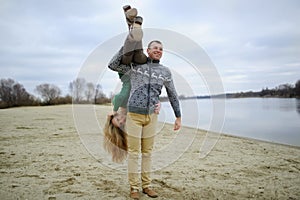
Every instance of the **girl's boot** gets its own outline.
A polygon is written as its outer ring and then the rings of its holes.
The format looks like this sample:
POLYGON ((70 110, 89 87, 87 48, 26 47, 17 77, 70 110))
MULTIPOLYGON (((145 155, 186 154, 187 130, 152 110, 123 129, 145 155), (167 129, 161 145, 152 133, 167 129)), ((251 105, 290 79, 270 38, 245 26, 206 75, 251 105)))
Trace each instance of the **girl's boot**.
POLYGON ((126 21, 128 25, 129 30, 130 30, 135 18, 136 17, 138 13, 136 8, 131 8, 131 6, 130 5, 126 5, 124 6, 123 7, 124 12, 126 19, 126 21))

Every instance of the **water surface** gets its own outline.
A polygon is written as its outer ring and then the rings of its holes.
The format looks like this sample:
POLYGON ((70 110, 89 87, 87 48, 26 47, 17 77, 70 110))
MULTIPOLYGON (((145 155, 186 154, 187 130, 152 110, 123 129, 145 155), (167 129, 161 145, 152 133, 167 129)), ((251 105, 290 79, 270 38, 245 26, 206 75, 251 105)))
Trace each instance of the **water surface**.
MULTIPOLYGON (((227 134, 263 140, 273 142, 292 145, 296 146, 300 146, 300 100, 292 98, 234 98, 225 100, 225 114, 223 117, 222 112, 213 112, 214 106, 213 101, 223 101, 221 100, 203 99, 181 100, 182 114, 182 125, 203 129, 215 131, 219 131, 221 130, 215 130, 211 120, 215 117, 218 117, 218 120, 223 120, 224 117, 222 132, 227 134)), ((169 123, 173 123, 175 118, 171 107, 168 102, 162 102, 162 111, 159 117, 159 121, 165 121, 169 123)))

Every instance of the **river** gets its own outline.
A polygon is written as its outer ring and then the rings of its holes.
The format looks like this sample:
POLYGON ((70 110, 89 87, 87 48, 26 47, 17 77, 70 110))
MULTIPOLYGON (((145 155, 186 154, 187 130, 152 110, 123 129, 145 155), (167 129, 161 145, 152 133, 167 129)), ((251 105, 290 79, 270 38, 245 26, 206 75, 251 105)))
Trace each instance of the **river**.
MULTIPOLYGON (((227 100, 217 99, 199 99, 181 100, 182 116, 182 125, 197 128, 225 133, 231 135, 246 137, 267 141, 296 146, 300 146, 300 99, 288 98, 232 98, 227 100)), ((170 123, 173 123, 175 118, 169 102, 163 102, 161 112, 159 116, 159 121, 170 123)))

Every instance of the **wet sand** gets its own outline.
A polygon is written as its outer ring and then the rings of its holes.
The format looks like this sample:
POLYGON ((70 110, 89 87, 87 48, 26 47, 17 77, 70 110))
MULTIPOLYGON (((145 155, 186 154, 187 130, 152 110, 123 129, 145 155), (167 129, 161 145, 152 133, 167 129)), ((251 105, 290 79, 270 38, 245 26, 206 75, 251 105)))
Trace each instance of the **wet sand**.
MULTIPOLYGON (((123 165, 118 166, 109 163, 108 157, 101 152, 102 141, 97 139, 102 133, 93 130, 90 135, 81 135, 76 132, 81 128, 76 127, 73 118, 72 105, 65 105, 61 106, 37 107, 25 107, 0 110, 0 199, 39 199, 129 199, 129 187, 127 181, 127 175, 123 165), (89 143, 87 138, 92 138, 89 143)), ((226 135, 222 135, 215 147, 205 158, 199 158, 199 149, 206 135, 206 131, 183 127, 179 133, 172 132, 172 125, 163 124, 157 137, 155 149, 157 152, 167 146, 174 146, 175 137, 190 138, 190 133, 195 133, 191 142, 187 141, 187 146, 175 146, 174 151, 168 150, 164 151, 164 158, 170 158, 177 152, 180 156, 165 166, 161 165, 163 162, 154 162, 152 167, 161 166, 153 172, 153 186, 159 194, 159 199, 231 199, 300 199, 300 148, 226 135)), ((110 108, 109 106, 95 106, 95 113, 100 126, 110 108)), ((141 199, 151 199, 145 195, 141 194, 141 199)))

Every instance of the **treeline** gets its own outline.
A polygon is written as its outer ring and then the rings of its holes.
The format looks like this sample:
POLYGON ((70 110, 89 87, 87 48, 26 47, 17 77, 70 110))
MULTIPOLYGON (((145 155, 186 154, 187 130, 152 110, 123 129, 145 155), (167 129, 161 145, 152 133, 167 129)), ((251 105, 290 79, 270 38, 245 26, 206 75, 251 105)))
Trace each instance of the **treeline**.
MULTIPOLYGON (((205 96, 191 96, 187 97, 183 95, 179 95, 179 99, 183 100, 190 99, 198 99, 219 98, 225 98, 223 97, 230 98, 236 98, 257 97, 262 97, 291 98, 300 98, 300 80, 299 80, 294 84, 296 85, 287 84, 283 84, 276 87, 272 89, 264 88, 260 91, 255 92, 253 91, 244 92, 232 93, 221 94, 212 96, 207 95, 205 96)), ((168 101, 168 97, 164 96, 165 97, 160 97, 160 101, 168 101)))
POLYGON ((46 83, 42 84, 36 86, 35 91, 39 96, 35 96, 27 92, 23 85, 19 83, 12 79, 8 78, 9 79, 0 79, 0 108, 6 108, 22 106, 37 106, 50 105, 69 104, 74 103, 81 104, 85 103, 102 104, 108 103, 112 100, 103 93, 101 85, 99 84, 96 85, 90 82, 86 82, 86 80, 82 78, 78 78, 75 80, 69 83, 69 90, 70 94, 62 96, 62 92, 60 88, 55 85, 46 83))
POLYGON ((252 91, 235 93, 230 94, 226 94, 227 99, 228 98, 232 98, 251 97, 269 97, 288 98, 300 98, 300 80, 299 80, 294 84, 296 85, 287 84, 283 84, 276 87, 272 89, 267 88, 263 88, 261 91, 255 92, 252 91))
MULTIPOLYGON (((78 78, 73 81, 69 83, 69 94, 62 96, 62 92, 60 88, 55 85, 46 83, 42 84, 36 86, 35 92, 39 96, 35 96, 27 92, 23 85, 17 82, 12 79, 8 78, 9 79, 0 79, 0 108, 6 108, 22 106, 38 106, 51 105, 70 104, 74 103, 79 104, 103 104, 110 103, 112 98, 113 94, 109 97, 105 95, 100 84, 96 85, 82 78, 78 78)), ((278 86, 273 89, 265 88, 258 92, 248 91, 249 92, 229 93, 225 94, 227 98, 259 97, 268 97, 291 98, 300 98, 300 79, 294 85, 288 84, 283 84, 278 86)), ((211 96, 202 96, 186 97, 182 95, 178 97, 181 99, 202 98, 211 98, 211 96)), ((169 97, 160 97, 160 101, 167 101, 169 97)), ((224 97, 224 95, 220 95, 220 97, 224 97)))

